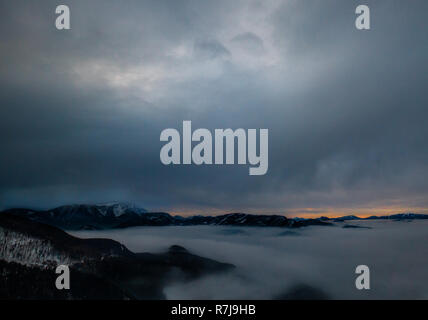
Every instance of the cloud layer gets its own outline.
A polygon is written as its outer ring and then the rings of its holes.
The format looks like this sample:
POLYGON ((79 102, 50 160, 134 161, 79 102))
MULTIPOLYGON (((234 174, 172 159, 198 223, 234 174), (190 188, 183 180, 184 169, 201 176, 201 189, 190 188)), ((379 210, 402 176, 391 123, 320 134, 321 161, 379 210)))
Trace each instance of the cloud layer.
POLYGON ((163 252, 170 246, 176 244, 183 246, 193 253, 209 258, 234 264, 237 268, 233 273, 211 276, 187 283, 172 283, 164 290, 169 299, 270 299, 282 297, 292 297, 297 288, 312 288, 306 291, 306 298, 321 296, 330 299, 426 299, 428 290, 426 260, 427 222, 421 220, 412 222, 380 221, 362 221, 349 223, 364 226, 368 226, 373 229, 360 229, 342 228, 342 224, 330 227, 310 227, 292 231, 279 228, 255 228, 212 226, 200 227, 142 227, 123 230, 97 231, 82 231, 73 233, 80 237, 103 237, 112 238, 122 243, 135 252, 163 252), (356 290, 355 281, 358 276, 355 272, 357 265, 367 265, 370 270, 370 290, 356 290))

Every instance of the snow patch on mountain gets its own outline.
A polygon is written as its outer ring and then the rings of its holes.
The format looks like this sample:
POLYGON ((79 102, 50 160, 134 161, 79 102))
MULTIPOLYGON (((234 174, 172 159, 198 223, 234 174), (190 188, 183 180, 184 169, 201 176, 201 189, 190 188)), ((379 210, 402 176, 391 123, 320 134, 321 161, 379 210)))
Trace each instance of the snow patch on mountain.
POLYGON ((0 247, 0 259, 9 262, 14 262, 28 266, 33 266, 46 267, 48 261, 56 265, 63 264, 69 265, 78 261, 72 261, 69 256, 63 254, 54 248, 49 241, 35 238, 0 227, 0 241, 2 244, 0 247))
POLYGON ((148 212, 147 211, 147 210, 138 207, 134 204, 125 202, 111 202, 107 203, 103 203, 94 205, 98 210, 101 215, 105 216, 109 214, 113 214, 116 218, 126 213, 134 213, 140 215, 148 212))

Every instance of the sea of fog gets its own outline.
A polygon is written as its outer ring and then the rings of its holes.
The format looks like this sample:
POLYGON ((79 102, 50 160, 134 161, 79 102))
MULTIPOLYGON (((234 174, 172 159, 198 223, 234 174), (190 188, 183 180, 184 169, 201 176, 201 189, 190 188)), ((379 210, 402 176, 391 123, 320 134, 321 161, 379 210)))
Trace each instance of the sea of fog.
POLYGON ((334 299, 428 299, 428 221, 379 221, 358 221, 338 223, 334 226, 314 226, 297 229, 258 227, 196 226, 170 227, 139 227, 116 230, 88 231, 76 231, 71 233, 76 236, 84 238, 101 237, 117 240, 135 252, 163 252, 170 246, 176 244, 184 247, 194 254, 220 261, 234 264, 237 268, 230 273, 210 276, 186 283, 173 283, 164 289, 168 299, 270 299, 287 296, 291 293, 309 290, 309 297, 315 292, 319 296, 334 299), (370 269, 370 290, 357 290, 355 286, 355 268, 359 265, 367 265, 370 269), (343 228, 344 224, 370 227, 371 229, 343 228))

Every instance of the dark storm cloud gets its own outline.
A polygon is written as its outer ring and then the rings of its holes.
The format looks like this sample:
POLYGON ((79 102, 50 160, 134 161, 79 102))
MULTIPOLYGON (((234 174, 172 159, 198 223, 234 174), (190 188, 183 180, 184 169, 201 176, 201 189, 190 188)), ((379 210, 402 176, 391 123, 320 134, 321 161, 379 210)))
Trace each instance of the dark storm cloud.
POLYGON ((70 202, 94 202, 112 200, 130 200, 152 208, 183 209, 200 208, 225 210, 246 209, 278 211, 299 208, 426 207, 428 154, 426 139, 428 135, 426 86, 428 82, 426 24, 427 3, 423 1, 368 1, 372 18, 372 30, 363 32, 354 28, 356 1, 98 1, 70 1, 72 30, 58 32, 54 27, 56 3, 51 1, 16 1, 0 3, 4 17, 0 22, 0 100, 0 138, 2 150, 0 161, 0 200, 3 206, 20 205, 49 206, 70 202), (269 128, 269 172, 264 176, 248 177, 248 168, 243 166, 164 167, 159 160, 159 133, 166 128, 181 128, 182 120, 192 120, 193 128, 269 128))
POLYGON ((195 42, 195 53, 203 58, 213 59, 216 58, 229 55, 230 53, 221 43, 215 40, 201 40, 195 42))
POLYGON ((233 38, 232 41, 234 41, 238 43, 243 46, 246 50, 253 52, 256 54, 258 53, 262 53, 264 50, 263 44, 263 40, 259 37, 253 33, 249 32, 245 32, 247 33, 240 34, 233 38))

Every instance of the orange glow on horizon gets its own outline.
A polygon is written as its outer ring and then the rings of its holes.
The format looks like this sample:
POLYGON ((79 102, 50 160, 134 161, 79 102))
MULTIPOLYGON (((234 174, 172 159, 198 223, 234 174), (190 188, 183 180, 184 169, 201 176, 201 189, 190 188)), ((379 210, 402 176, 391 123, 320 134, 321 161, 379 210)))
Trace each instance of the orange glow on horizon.
POLYGON ((295 217, 308 218, 318 218, 322 216, 330 218, 335 218, 350 215, 354 215, 363 218, 376 215, 377 216, 382 216, 403 213, 409 213, 428 214, 428 208, 414 207, 384 207, 382 208, 299 208, 278 210, 264 209, 224 209, 224 210, 216 208, 184 209, 171 210, 171 209, 164 208, 151 211, 162 211, 170 213, 172 215, 188 216, 197 215, 201 215, 206 216, 211 215, 213 216, 231 213, 265 214, 268 215, 282 215, 291 218, 295 217))

